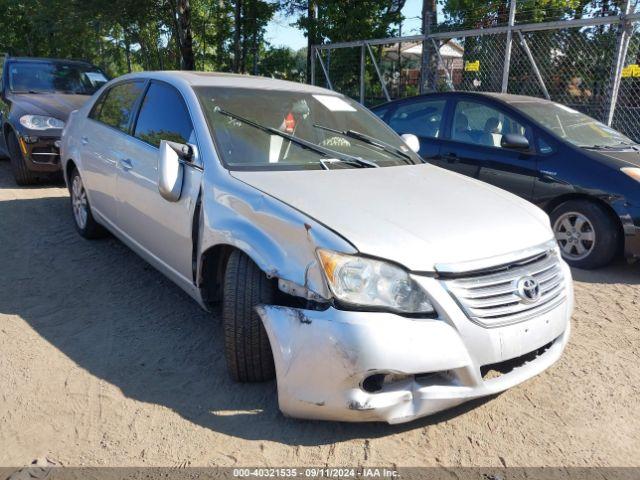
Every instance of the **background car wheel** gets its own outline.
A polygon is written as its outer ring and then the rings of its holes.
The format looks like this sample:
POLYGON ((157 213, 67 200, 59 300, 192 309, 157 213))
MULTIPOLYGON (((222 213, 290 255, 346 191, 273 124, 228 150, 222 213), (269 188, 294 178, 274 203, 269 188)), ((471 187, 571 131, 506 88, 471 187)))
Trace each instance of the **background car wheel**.
POLYGON ((555 236, 559 244, 562 255, 569 265, 577 268, 588 269, 593 269, 605 266, 612 261, 617 252, 620 238, 619 228, 614 218, 603 208, 595 203, 584 200, 570 200, 556 207, 551 214, 551 220, 555 236))
POLYGON ((28 169, 17 139, 15 133, 11 132, 7 138, 7 144, 12 170, 16 184, 21 186, 26 185, 31 185, 37 183, 38 177, 28 169))
POLYGON ((224 277, 223 320, 226 362, 231 376, 237 382, 257 382, 270 380, 275 377, 274 361, 268 337, 261 320, 253 308, 260 303, 272 303, 277 294, 277 285, 267 277, 249 257, 240 251, 233 251, 228 260, 224 277))
POLYGON ((99 224, 95 220, 91 212, 89 201, 81 178, 79 172, 74 169, 70 177, 70 190, 71 204, 75 226, 82 237, 89 239, 102 238, 107 234, 106 230, 99 224))

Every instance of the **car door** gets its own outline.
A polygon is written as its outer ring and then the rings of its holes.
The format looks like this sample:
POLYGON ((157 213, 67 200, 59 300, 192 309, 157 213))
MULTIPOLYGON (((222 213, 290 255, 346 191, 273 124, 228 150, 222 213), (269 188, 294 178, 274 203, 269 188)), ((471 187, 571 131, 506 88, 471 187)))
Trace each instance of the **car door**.
POLYGON ((534 184, 538 174, 535 151, 533 147, 533 136, 531 127, 516 119, 510 114, 494 104, 474 99, 458 99, 454 105, 447 139, 443 141, 441 152, 442 166, 449 169, 483 181, 504 189, 529 200, 532 199, 534 184), (526 136, 532 147, 528 149, 510 149, 501 147, 502 136, 509 133, 526 136))
POLYGON ((447 100, 441 97, 418 97, 407 101, 401 102, 392 110, 387 113, 386 118, 390 127, 400 135, 408 133, 416 135, 421 143, 419 153, 422 158, 428 161, 438 161, 443 133, 443 122, 447 100))
POLYGON ((144 89, 145 81, 140 80, 118 83, 106 90, 96 102, 89 113, 88 118, 83 127, 80 140, 81 167, 84 185, 88 192, 93 210, 103 219, 113 225, 117 225, 116 185, 117 165, 130 140, 128 133, 130 128, 135 107, 144 89))
POLYGON ((122 154, 117 176, 118 224, 124 234, 155 264, 178 282, 192 283, 192 236, 193 220, 202 177, 202 166, 198 157, 198 150, 192 120, 182 95, 172 86, 164 82, 152 81, 149 85, 141 104, 127 149, 122 154), (169 202, 161 197, 158 188, 158 167, 159 147, 161 139, 192 145, 195 153, 193 161, 185 165, 182 195, 178 202, 169 202))

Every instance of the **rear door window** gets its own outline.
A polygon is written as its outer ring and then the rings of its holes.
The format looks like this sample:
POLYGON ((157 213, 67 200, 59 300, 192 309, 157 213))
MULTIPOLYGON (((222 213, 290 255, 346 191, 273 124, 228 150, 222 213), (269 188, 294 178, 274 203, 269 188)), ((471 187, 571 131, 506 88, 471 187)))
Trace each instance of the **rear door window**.
POLYGON ((128 133, 131 119, 136 103, 144 88, 144 82, 143 80, 118 84, 109 89, 93 108, 89 116, 94 119, 100 122, 124 132, 128 133))
POLYGON ((186 106, 179 92, 173 87, 167 84, 159 82, 152 82, 145 96, 135 127, 134 136, 151 145, 159 147, 161 140, 166 140, 181 143, 193 143, 193 135, 194 129, 186 106))
POLYGON ((399 105, 389 120, 389 124, 393 130, 400 134, 411 133, 419 137, 428 138, 438 138, 442 136, 442 126, 444 110, 445 110, 446 100, 442 99, 422 99, 399 105))

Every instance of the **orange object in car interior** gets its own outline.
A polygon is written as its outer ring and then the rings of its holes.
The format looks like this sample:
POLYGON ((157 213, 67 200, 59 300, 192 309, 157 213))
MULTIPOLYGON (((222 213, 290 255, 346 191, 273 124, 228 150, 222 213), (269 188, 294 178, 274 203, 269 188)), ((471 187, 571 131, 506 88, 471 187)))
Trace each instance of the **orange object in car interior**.
POLYGON ((288 133, 293 133, 295 129, 295 119, 292 113, 290 111, 285 118, 285 131, 288 133))

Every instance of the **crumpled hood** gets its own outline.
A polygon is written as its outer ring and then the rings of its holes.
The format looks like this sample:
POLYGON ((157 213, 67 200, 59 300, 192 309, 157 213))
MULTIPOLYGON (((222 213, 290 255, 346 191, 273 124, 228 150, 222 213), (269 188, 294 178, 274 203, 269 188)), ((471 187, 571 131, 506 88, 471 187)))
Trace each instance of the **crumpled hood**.
POLYGON ((395 261, 414 271, 434 271, 434 264, 465 262, 484 259, 537 246, 553 238, 548 217, 537 207, 507 192, 431 165, 424 164, 414 166, 306 171, 232 172, 233 176, 303 212, 338 233, 351 243, 362 253, 395 261))
POLYGON ((56 93, 42 93, 40 94, 13 94, 12 101, 17 103, 17 106, 26 113, 52 116, 61 120, 66 121, 71 111, 78 109, 92 97, 85 95, 62 94, 56 93))

